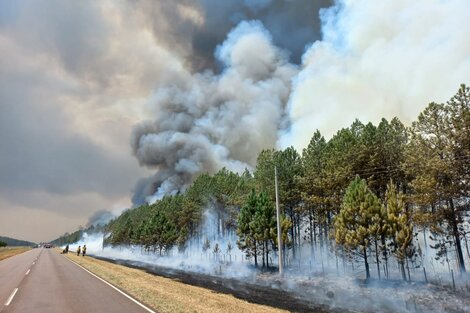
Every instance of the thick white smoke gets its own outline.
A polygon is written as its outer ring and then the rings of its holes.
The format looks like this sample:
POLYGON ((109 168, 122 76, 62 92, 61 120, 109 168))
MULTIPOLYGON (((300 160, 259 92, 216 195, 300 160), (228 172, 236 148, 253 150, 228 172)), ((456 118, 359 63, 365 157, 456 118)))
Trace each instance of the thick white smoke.
POLYGON ((221 232, 218 228, 218 216, 213 210, 207 209, 203 214, 202 223, 200 231, 201 236, 197 238, 195 236, 186 242, 184 251, 180 251, 176 246, 162 255, 152 249, 145 251, 142 246, 122 246, 116 247, 103 245, 105 234, 100 232, 96 233, 84 233, 78 242, 74 243, 69 246, 70 251, 75 252, 79 246, 82 247, 86 244, 87 250, 87 254, 117 260, 124 260, 161 266, 170 269, 174 269, 207 274, 215 274, 227 277, 234 277, 243 278, 254 277, 256 273, 251 265, 251 261, 246 259, 244 252, 239 249, 237 245, 238 236, 233 232, 221 232), (203 246, 206 239, 209 243, 209 248, 203 250, 203 246), (216 244, 219 249, 215 251, 216 244))
POLYGON ((271 36, 261 22, 241 22, 228 36, 224 43, 217 47, 215 57, 224 69, 219 76, 209 71, 192 75, 181 75, 180 79, 157 89, 150 102, 156 119, 136 125, 131 142, 134 153, 141 165, 157 169, 157 175, 138 184, 133 203, 142 203, 143 198, 154 195, 146 200, 151 202, 165 195, 185 188, 197 174, 205 172, 213 173, 224 167, 239 172, 254 165, 258 154, 262 149, 274 147, 278 137, 278 132, 290 91, 292 77, 297 73, 296 67, 288 63, 286 53, 273 45, 271 36))
POLYGON ((452 0, 444 1, 430 0, 360 1, 341 0, 332 8, 321 11, 323 38, 312 45, 304 55, 302 70, 295 79, 294 89, 289 101, 289 113, 292 124, 290 130, 279 139, 282 147, 293 145, 298 148, 305 147, 316 128, 328 137, 341 128, 349 126, 356 117, 365 122, 377 122, 382 117, 390 118, 397 116, 406 123, 416 119, 419 112, 431 101, 442 102, 448 100, 457 90, 460 83, 468 83, 470 70, 470 42, 467 37, 470 32, 470 12, 467 0, 452 0))

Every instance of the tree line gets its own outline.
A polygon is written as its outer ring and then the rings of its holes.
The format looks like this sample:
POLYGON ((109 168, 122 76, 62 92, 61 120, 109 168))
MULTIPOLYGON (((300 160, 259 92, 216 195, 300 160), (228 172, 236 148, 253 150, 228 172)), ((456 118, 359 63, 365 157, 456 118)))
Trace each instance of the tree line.
POLYGON ((35 243, 23 240, 20 240, 8 237, 0 236, 0 247, 5 246, 34 246, 37 244, 35 243))
POLYGON ((470 153, 470 88, 462 84, 457 92, 447 103, 430 103, 408 128, 397 118, 383 119, 376 125, 355 120, 349 127, 340 130, 328 141, 318 130, 314 133, 308 146, 299 153, 292 146, 283 150, 267 149, 259 153, 255 170, 237 174, 224 168, 214 175, 202 174, 182 193, 165 197, 155 203, 128 210, 107 225, 106 243, 114 245, 141 245, 148 251, 164 254, 176 246, 184 250, 189 238, 201 236, 202 213, 210 204, 219 216, 217 230, 223 233, 237 233, 239 240, 237 244, 257 265, 269 266, 269 256, 277 251, 274 179, 274 167, 277 166, 282 216, 282 231, 286 252, 293 258, 298 258, 303 244, 308 244, 312 252, 316 249, 328 249, 345 259, 363 259, 367 277, 370 275, 369 260, 373 258, 377 266, 378 275, 388 275, 388 266, 392 256, 397 261, 406 280, 405 265, 421 253, 413 241, 417 232, 424 232, 424 238, 432 238, 432 248, 436 249, 438 256, 449 261, 454 253, 457 268, 462 272, 466 271, 465 258, 469 259, 470 153))

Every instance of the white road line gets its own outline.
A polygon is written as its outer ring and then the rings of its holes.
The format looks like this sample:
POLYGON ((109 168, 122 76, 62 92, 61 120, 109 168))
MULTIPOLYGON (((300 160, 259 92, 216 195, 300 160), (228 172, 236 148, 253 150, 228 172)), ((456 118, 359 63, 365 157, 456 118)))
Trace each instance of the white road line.
POLYGON ((18 290, 18 288, 15 288, 15 289, 10 296, 5 304, 5 306, 9 306, 9 305, 13 299, 16 294, 18 290))
POLYGON ((28 269, 25 275, 28 275, 30 273, 30 269, 28 269))
POLYGON ((126 297, 147 311, 151 313, 157 313, 143 304, 133 298, 127 294, 110 283, 101 278, 85 268, 77 263, 66 257, 65 259, 66 259, 82 269, 88 273, 101 281, 117 291, 118 292, 126 297))

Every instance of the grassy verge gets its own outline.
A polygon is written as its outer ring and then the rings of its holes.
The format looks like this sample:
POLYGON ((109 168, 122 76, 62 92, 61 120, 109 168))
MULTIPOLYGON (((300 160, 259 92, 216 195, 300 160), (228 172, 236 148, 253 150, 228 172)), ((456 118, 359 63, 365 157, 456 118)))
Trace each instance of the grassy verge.
POLYGON ((239 312, 263 312, 267 313, 276 312, 288 312, 286 311, 261 305, 254 304, 238 299, 231 295, 217 293, 211 290, 184 284, 174 280, 149 274, 142 270, 134 269, 100 260, 89 257, 78 257, 72 253, 68 253, 67 257, 114 285, 125 291, 140 301, 148 305, 161 313, 172 312, 239 312))
POLYGON ((30 247, 3 247, 1 248, 0 249, 0 261, 7 258, 11 257, 18 254, 22 253, 31 249, 30 247))

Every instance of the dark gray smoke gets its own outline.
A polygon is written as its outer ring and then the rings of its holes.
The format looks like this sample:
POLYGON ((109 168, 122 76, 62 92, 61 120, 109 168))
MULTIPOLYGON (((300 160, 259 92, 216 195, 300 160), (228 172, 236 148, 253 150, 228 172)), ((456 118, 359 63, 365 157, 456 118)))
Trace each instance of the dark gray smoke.
POLYGON ((262 149, 274 147, 277 141, 279 129, 285 118, 285 108, 291 89, 291 81, 298 69, 292 63, 299 63, 306 46, 320 38, 319 10, 332 4, 333 0, 232 0, 228 1, 210 0, 186 0, 164 1, 137 0, 128 2, 129 8, 143 17, 144 22, 152 31, 157 44, 171 51, 183 63, 165 83, 159 84, 149 103, 156 118, 135 126, 131 141, 132 149, 140 164, 156 171, 156 175, 139 180, 134 189, 133 204, 140 204, 146 201, 154 201, 166 194, 171 194, 184 190, 197 174, 206 172, 213 173, 222 167, 240 172, 255 165, 256 157, 262 149))
POLYGON ((155 120, 142 123, 135 127, 131 141, 133 151, 141 165, 157 170, 155 176, 141 181, 136 185, 134 199, 136 205, 152 194, 146 201, 153 201, 165 195, 177 192, 185 188, 197 174, 206 172, 213 173, 223 167, 239 172, 254 165, 256 157, 262 149, 273 147, 277 141, 279 125, 282 119, 290 92, 291 80, 297 72, 297 68, 288 62, 287 53, 275 46, 269 33, 260 22, 241 22, 228 36, 224 43, 216 48, 216 59, 222 66, 223 70, 220 76, 209 72, 181 75, 178 80, 157 89, 150 102, 155 115, 155 120))
POLYGON ((152 27, 155 37, 159 44, 165 45, 180 56, 184 58, 189 66, 195 71, 216 67, 213 56, 213 52, 217 45, 224 40, 228 32, 240 22, 246 20, 260 20, 272 35, 274 44, 289 52, 291 61, 298 64, 307 45, 320 38, 320 28, 319 9, 331 6, 334 1, 330 0, 189 0, 158 1, 147 0, 132 1, 132 7, 142 11, 143 15, 147 17, 147 22, 152 27))
POLYGON ((114 218, 117 216, 107 210, 101 210, 96 212, 91 216, 90 216, 87 224, 86 227, 95 226, 101 226, 105 225, 114 218))

